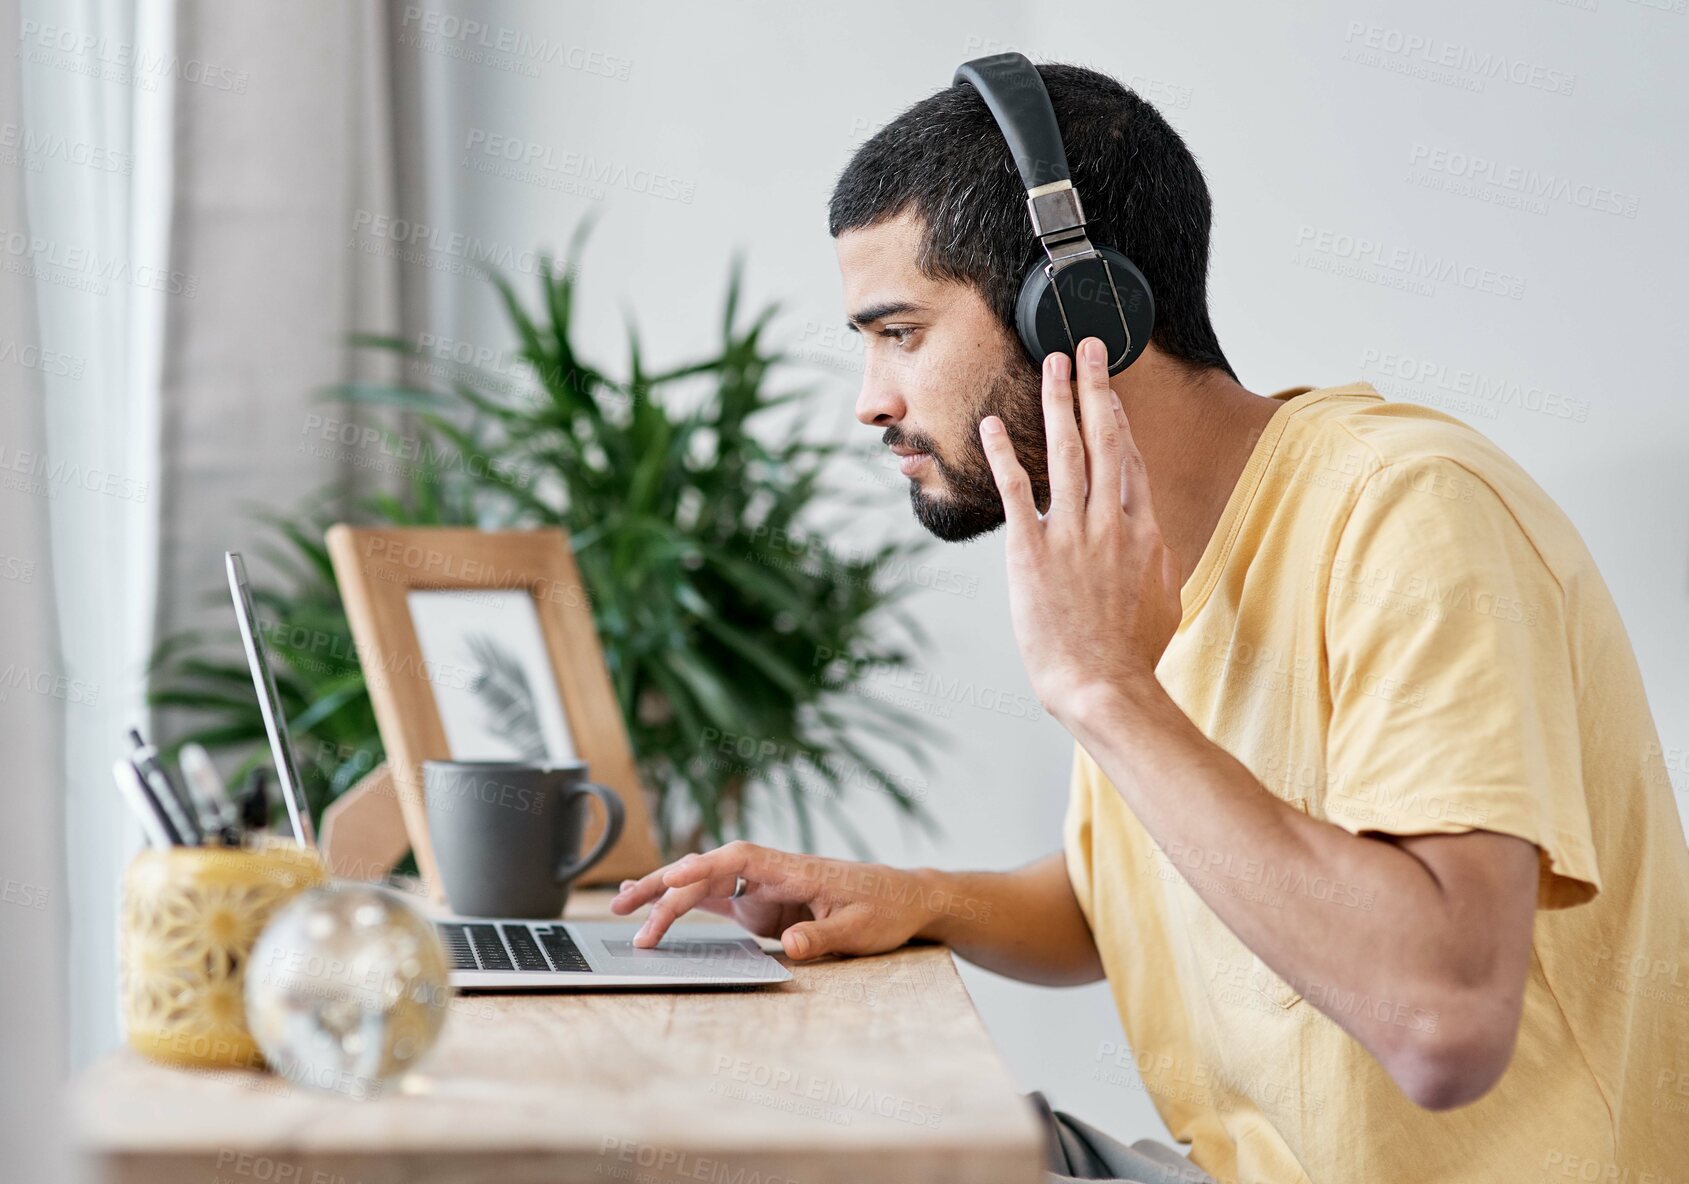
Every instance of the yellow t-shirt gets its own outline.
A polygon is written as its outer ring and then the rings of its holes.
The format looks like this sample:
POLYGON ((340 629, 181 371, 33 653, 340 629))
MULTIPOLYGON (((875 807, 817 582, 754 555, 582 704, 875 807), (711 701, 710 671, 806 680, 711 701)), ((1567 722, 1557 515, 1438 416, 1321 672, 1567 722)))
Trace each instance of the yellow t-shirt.
MULTIPOLYGON (((1490 830, 1530 839, 1543 853, 1533 951, 1516 1054, 1498 1085, 1474 1105, 1437 1114, 1415 1107, 1362 1047, 1258 960, 1195 894, 1180 867, 1229 891, 1275 900, 1301 893, 1363 910, 1374 903, 1356 884, 1286 882, 1246 854, 1224 862, 1156 846, 1086 752, 1078 751, 1064 836, 1070 879, 1101 953, 1137 1068, 1171 1132, 1217 1180, 1245 1184, 1578 1181, 1666 1184, 1689 1182, 1689 850, 1638 668, 1618 611, 1575 527, 1518 465, 1478 432, 1434 410, 1384 401, 1368 384, 1284 392, 1182 593, 1183 619, 1156 672, 1165 689, 1199 728, 1291 806, 1356 833, 1424 834, 1490 830)), ((1405 1002, 1320 990, 1320 1002, 1424 1027, 1438 1018, 1405 1002)))

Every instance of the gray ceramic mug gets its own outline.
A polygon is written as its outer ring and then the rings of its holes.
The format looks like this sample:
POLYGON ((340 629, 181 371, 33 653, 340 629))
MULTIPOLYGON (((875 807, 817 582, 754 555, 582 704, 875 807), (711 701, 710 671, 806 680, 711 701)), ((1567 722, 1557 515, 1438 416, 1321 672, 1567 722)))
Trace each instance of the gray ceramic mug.
POLYGON ((586 780, 587 766, 582 762, 539 765, 496 761, 425 761, 423 769, 426 806, 433 849, 451 910, 458 915, 534 918, 560 917, 573 881, 602 858, 619 837, 624 823, 624 804, 612 789, 586 780), (579 854, 590 796, 598 798, 608 818, 604 833, 589 853, 579 854))

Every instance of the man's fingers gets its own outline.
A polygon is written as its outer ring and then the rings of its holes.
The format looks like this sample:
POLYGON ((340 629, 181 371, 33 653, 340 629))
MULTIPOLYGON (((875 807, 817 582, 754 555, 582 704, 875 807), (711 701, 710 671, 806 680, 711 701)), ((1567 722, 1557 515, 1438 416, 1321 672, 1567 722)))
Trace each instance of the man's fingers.
POLYGON ((1042 374, 1042 401, 1047 447, 1047 463, 1050 492, 1050 511, 1081 512, 1085 505, 1087 481, 1084 443, 1076 420, 1071 379, 1072 364, 1066 355, 1054 353, 1045 357, 1042 374))
POLYGON ((796 960, 807 960, 830 953, 853 953, 854 943, 848 934, 854 923, 848 913, 839 913, 824 919, 802 922, 787 927, 781 935, 782 947, 787 955, 796 960))
MULTIPOLYGON (((736 888, 740 878, 737 874, 729 872, 710 872, 706 870, 702 875, 689 871, 683 875, 677 871, 671 871, 670 876, 665 879, 670 891, 702 887, 707 896, 731 897, 736 888)), ((747 879, 747 892, 753 882, 747 879)))
POLYGON ((625 915, 654 900, 651 917, 635 939, 640 946, 654 945, 674 918, 710 896, 730 897, 740 876, 764 884, 781 885, 792 872, 791 857, 741 840, 702 854, 692 854, 636 880, 623 881, 609 908, 615 915, 625 915), (674 895, 677 889, 684 890, 685 895, 674 895))
POLYGON ((790 865, 791 857, 745 841, 735 841, 705 853, 688 855, 660 872, 664 885, 671 888, 689 885, 702 880, 731 876, 766 883, 777 883, 793 871, 790 865))
POLYGON ((633 936, 633 944, 643 949, 655 946, 674 923, 693 909, 701 909, 733 915, 733 888, 738 887, 738 876, 730 875, 701 881, 678 888, 668 888, 652 907, 644 925, 633 936))
POLYGON ((1001 420, 994 416, 987 416, 980 424, 981 442, 991 468, 1005 511, 1006 521, 1012 535, 1027 531, 1037 526, 1037 512, 1032 496, 1031 482, 1018 460, 1001 420))
POLYGON ((1077 350, 1077 384, 1090 489, 1095 493, 1088 503, 1098 511, 1113 512, 1112 499, 1105 495, 1119 479, 1122 454, 1122 422, 1114 413, 1116 400, 1109 381, 1106 346, 1095 337, 1080 341, 1077 350))
POLYGON ((1129 421, 1117 396, 1113 396, 1112 414, 1120 432, 1120 502, 1130 516, 1147 518, 1151 522, 1155 521, 1154 511, 1146 466, 1132 434, 1129 421))
POLYGON ((621 916, 635 910, 662 893, 666 889, 662 878, 672 865, 667 865, 641 878, 623 881, 610 903, 611 912, 621 916))
POLYGON ((710 883, 705 881, 679 888, 670 888, 657 901, 646 920, 633 938, 633 945, 642 948, 654 947, 675 921, 710 895, 710 883))

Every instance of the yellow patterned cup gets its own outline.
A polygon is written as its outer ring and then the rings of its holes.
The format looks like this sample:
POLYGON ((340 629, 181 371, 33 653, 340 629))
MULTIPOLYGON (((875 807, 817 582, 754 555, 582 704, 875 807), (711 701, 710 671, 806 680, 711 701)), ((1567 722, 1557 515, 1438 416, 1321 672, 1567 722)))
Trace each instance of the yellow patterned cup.
POLYGON ((120 996, 128 1043, 153 1060, 173 1065, 260 1068, 264 1060, 248 1030, 244 1008, 244 977, 250 952, 271 915, 294 896, 328 879, 316 851, 280 840, 262 848, 178 847, 145 850, 134 857, 124 879, 120 942, 120 996))

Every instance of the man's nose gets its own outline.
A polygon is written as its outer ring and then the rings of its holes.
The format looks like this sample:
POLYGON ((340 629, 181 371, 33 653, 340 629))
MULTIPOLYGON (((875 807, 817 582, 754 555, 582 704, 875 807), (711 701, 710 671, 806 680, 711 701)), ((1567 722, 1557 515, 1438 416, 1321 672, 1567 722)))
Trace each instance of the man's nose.
POLYGON ((893 384, 885 382, 870 363, 857 399, 855 410, 856 417, 863 425, 884 427, 894 425, 903 419, 906 413, 906 405, 893 384))

